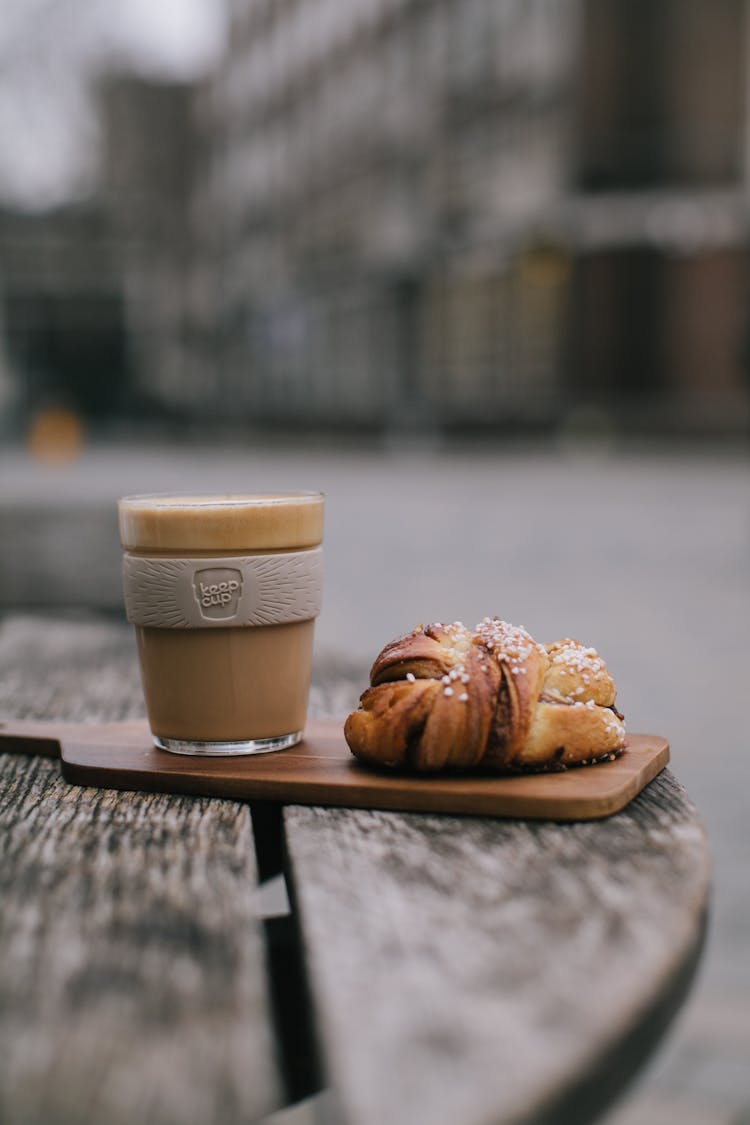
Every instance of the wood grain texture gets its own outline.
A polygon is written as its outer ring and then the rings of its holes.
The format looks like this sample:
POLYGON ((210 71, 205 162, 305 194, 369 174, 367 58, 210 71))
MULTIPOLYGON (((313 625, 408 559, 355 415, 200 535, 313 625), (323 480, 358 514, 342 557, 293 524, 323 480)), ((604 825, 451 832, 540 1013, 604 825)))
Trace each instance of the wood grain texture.
POLYGON ((700 949, 709 883, 708 849, 698 818, 677 781, 666 771, 622 813, 607 821, 564 825, 292 807, 284 812, 292 884, 305 937, 313 991, 329 1073, 347 1121, 357 1125, 516 1122, 583 1123, 602 1107, 638 1064, 677 1006, 700 949))
MULTIPOLYGON (((698 952, 708 884, 707 848, 698 819, 677 783, 665 771, 626 811, 607 821, 565 825, 298 807, 284 811, 292 879, 328 1070, 350 1125, 380 1122, 581 1125, 616 1092, 673 1012, 698 952)), ((213 876, 207 853, 197 873, 179 826, 208 830, 216 801, 96 793, 61 786, 53 762, 1 755, 0 792, 14 784, 13 809, 23 788, 38 788, 28 807, 32 833, 20 819, 10 835, 0 828, 0 847, 14 839, 14 877, 0 869, 15 926, 0 916, 0 1120, 13 1124, 206 1120, 206 1088, 216 1090, 210 1043, 192 1062, 183 1094, 165 1090, 184 1075, 182 1045, 168 1036, 190 1008, 190 982, 201 971, 182 953, 169 964, 179 979, 162 982, 156 968, 180 942, 166 921, 159 934, 148 928, 155 917, 174 921, 178 936, 187 892, 213 876), (155 1036, 157 1057, 164 1059, 165 1087, 147 1086, 158 1077, 133 1040, 132 1068, 116 1072, 119 1051, 106 1045, 110 1027, 127 1040, 132 1028, 155 1036), (129 951, 144 931, 121 924, 135 908, 127 889, 143 885, 148 903, 160 903, 144 924, 153 951, 139 984, 129 951), (91 985, 90 948, 110 950, 105 966, 124 964, 121 992, 113 997, 91 985), (82 829, 71 852, 64 817, 82 829), (171 1022, 159 1032, 159 1017, 172 1004, 171 1022), (94 890, 92 909, 73 911, 94 890), (148 857, 137 841, 142 831, 149 842, 148 857), (165 810, 161 831, 155 828, 157 810, 165 810), (192 1105, 184 1092, 201 1086, 192 1105)), ((139 719, 143 711, 130 631, 109 625, 15 619, 0 630, 0 717, 101 721, 139 719)), ((363 675, 343 664, 319 669, 310 708, 318 716, 346 713, 354 705, 363 675)), ((238 843, 246 827, 222 821, 219 807, 222 870, 251 851, 238 843)), ((222 910, 246 879, 217 870, 222 910)), ((253 1118, 240 1101, 225 1105, 224 1121, 253 1118)), ((243 1060, 254 1074, 255 1031, 249 1029, 243 1060)), ((249 965, 253 921, 248 918, 248 997, 254 985, 249 965)), ((215 1009, 215 1028, 223 1024, 223 1005, 215 1009)), ((196 1052, 201 1030, 187 1044, 196 1052)))
POLYGON ((61 620, 19 616, 4 621, 0 630, 0 718, 40 720, 50 719, 74 722, 114 721, 144 717, 145 713, 132 629, 97 620, 61 620))
MULTIPOLYGON (((230 802, 72 788, 61 780, 57 762, 3 753, 0 762, 0 1118, 6 1124, 151 1123, 251 1122, 279 1103, 279 1079, 272 1038, 264 952, 254 901, 256 872, 249 808, 230 802)), ((0 714, 51 719, 121 719, 142 710, 128 632, 107 626, 16 622, 0 631, 0 714)))
MULTIPOLYGON (((370 768, 354 760, 344 739, 341 721, 309 720, 303 743, 282 752, 250 756, 210 757, 173 755, 155 748, 146 724, 138 721, 110 724, 83 724, 58 728, 64 779, 80 785, 256 800, 406 811, 424 811, 567 821, 607 817, 622 809, 668 762, 668 744, 659 736, 630 735, 627 752, 616 759, 590 767, 552 773, 502 777, 475 774, 420 776, 370 768)), ((33 753, 36 744, 49 754, 58 730, 54 723, 45 726, 0 722, 0 746, 33 753)))

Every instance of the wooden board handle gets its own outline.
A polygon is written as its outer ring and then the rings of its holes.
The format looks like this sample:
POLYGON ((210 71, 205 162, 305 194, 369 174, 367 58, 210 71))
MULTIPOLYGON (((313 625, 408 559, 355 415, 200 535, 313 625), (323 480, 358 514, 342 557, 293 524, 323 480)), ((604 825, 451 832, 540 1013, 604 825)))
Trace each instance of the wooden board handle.
POLYGON ((22 753, 47 757, 58 757, 60 753, 60 739, 66 735, 80 732, 84 724, 64 723, 48 721, 20 720, 13 719, 4 721, 0 720, 0 751, 22 753))

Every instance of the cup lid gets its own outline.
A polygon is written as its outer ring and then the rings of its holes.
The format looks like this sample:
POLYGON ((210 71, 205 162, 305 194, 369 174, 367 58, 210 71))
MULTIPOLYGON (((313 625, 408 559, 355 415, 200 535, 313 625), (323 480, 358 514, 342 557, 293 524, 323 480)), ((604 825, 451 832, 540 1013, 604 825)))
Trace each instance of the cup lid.
POLYGON ((120 538, 124 548, 130 550, 224 551, 297 549, 316 546, 322 541, 324 497, 320 492, 235 493, 202 495, 170 493, 122 497, 118 503, 120 538))

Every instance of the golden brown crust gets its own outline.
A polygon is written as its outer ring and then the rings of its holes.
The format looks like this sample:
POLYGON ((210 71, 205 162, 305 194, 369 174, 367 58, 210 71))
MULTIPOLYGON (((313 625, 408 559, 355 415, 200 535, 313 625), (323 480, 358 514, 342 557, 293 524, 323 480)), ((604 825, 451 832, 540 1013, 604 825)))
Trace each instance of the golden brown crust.
POLYGON ((469 648, 465 659, 442 678, 415 755, 414 766, 419 770, 429 771, 471 769, 480 763, 486 748, 496 701, 499 676, 497 668, 484 659, 483 654, 474 648, 469 648))
POLYGON ((611 707, 615 701, 615 686, 604 662, 595 649, 587 647, 575 640, 567 638, 546 646, 549 662, 544 685, 544 694, 565 703, 592 701, 601 707, 611 707))
POLYGON ((535 710, 526 743, 515 759, 514 765, 521 767, 558 763, 565 765, 579 764, 591 758, 621 751, 624 743, 624 725, 611 710, 597 705, 552 703, 540 701, 535 710))
POLYGON ((486 746, 499 683, 498 667, 472 643, 471 633, 459 624, 449 625, 436 624, 417 629, 387 645, 377 658, 371 671, 371 687, 362 695, 359 710, 350 715, 345 726, 345 738, 356 756, 371 763, 412 768, 422 772, 433 772, 445 769, 467 769, 479 763, 486 746))
POLYGON ((459 623, 422 626, 388 644, 376 658, 371 671, 371 686, 361 697, 359 709, 347 718, 344 736, 356 757, 369 763, 426 772, 483 768, 497 773, 522 769, 553 769, 583 763, 619 751, 624 747, 624 724, 614 708, 615 687, 603 661, 595 651, 567 638, 545 647, 535 642, 525 630, 494 618, 485 618, 472 633, 459 623))
POLYGON ((417 766, 410 758, 410 748, 424 726, 435 695, 440 686, 430 679, 412 683, 406 681, 372 687, 361 695, 360 708, 349 716, 345 725, 345 736, 350 748, 356 747, 356 756, 367 762, 396 767, 417 766))
POLYGON ((448 673, 458 661, 457 655, 453 652, 455 631, 447 632, 444 626, 429 626, 425 629, 420 627, 386 645, 374 662, 370 675, 372 686, 389 681, 404 679, 410 672, 417 678, 439 678, 448 673))
POLYGON ((502 677, 492 725, 491 735, 482 763, 489 769, 501 769, 514 761, 524 746, 537 700, 548 664, 548 657, 543 647, 535 642, 523 627, 515 626, 496 618, 484 618, 474 630, 474 640, 497 666, 502 677))

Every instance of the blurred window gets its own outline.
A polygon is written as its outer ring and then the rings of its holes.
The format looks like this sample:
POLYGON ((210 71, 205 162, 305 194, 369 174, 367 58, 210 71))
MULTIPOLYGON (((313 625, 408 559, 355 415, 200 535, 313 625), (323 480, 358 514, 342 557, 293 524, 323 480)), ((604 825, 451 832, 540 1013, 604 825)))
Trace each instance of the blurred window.
POLYGON ((745 62, 745 0, 585 0, 581 78, 581 108, 582 184, 587 189, 623 189, 652 186, 679 181, 696 184, 732 182, 741 176, 744 126, 743 81, 745 62))

